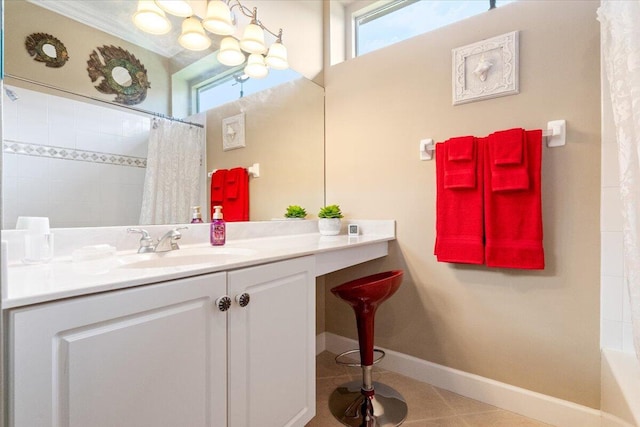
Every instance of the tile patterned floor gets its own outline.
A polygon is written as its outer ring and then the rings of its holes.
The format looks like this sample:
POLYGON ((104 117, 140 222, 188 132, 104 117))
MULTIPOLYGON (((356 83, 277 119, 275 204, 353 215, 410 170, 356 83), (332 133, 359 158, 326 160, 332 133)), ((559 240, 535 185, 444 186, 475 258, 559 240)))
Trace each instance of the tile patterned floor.
MULTIPOLYGON (((394 388, 402 394, 406 400, 409 408, 408 416, 402 427, 549 427, 549 425, 498 408, 415 380, 395 373, 375 368, 374 373, 374 381, 380 381, 394 388)), ((360 368, 350 368, 334 364, 334 355, 328 352, 324 352, 317 356, 317 366, 316 370, 317 384, 317 396, 316 417, 308 423, 306 427, 338 427, 342 425, 330 413, 328 407, 328 397, 337 386, 348 381, 360 379, 360 368)))

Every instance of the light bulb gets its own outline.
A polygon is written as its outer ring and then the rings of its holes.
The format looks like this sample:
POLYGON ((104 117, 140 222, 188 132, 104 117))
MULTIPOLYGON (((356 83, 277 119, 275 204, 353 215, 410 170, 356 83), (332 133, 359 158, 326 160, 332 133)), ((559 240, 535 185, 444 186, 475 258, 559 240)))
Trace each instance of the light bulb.
POLYGON ((241 49, 248 53, 257 54, 261 54, 265 52, 266 48, 264 40, 264 32, 261 27, 254 23, 251 23, 245 27, 244 33, 242 38, 240 41, 240 45, 241 49))
POLYGON ((287 50, 285 46, 280 42, 274 42, 270 47, 267 55, 265 59, 266 64, 271 68, 279 70, 283 70, 288 68, 289 66, 287 59, 287 50))
POLYGON ((268 70, 265 64, 263 55, 253 53, 249 55, 246 67, 245 65, 244 71, 249 77, 256 78, 263 78, 267 76, 268 70))
POLYGON ((241 51, 237 40, 233 37, 226 37, 221 40, 220 48, 217 57, 218 61, 224 65, 231 66, 236 66, 242 64, 245 60, 245 55, 241 51))
POLYGON ((137 28, 150 34, 159 35, 168 33, 171 28, 171 23, 166 17, 165 13, 151 0, 138 0, 137 10, 133 16, 133 21, 137 28))
POLYGON ((194 17, 189 17, 184 20, 182 24, 182 32, 178 39, 180 45, 187 49, 195 51, 200 51, 208 48, 211 44, 211 40, 207 37, 199 20, 194 17))
POLYGON ((191 6, 187 1, 181 0, 155 0, 155 2, 161 9, 170 14, 175 16, 182 17, 188 17, 193 15, 193 10, 191 6))
POLYGON ((228 5, 220 0, 210 0, 207 7, 207 13, 202 22, 205 29, 215 34, 222 35, 230 35, 234 33, 235 29, 231 17, 231 13, 228 5))

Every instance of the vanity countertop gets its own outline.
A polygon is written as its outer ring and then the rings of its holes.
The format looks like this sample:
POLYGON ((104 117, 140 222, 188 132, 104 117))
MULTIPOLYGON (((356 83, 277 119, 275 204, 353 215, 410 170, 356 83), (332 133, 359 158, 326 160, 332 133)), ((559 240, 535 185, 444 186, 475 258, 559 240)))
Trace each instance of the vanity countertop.
POLYGON ((308 255, 316 255, 316 276, 387 255, 387 241, 395 239, 393 220, 391 226, 377 227, 375 234, 322 236, 316 232, 311 233, 263 236, 258 238, 244 238, 229 240, 224 246, 214 247, 206 243, 189 243, 181 245, 181 249, 160 254, 138 254, 135 249, 120 250, 115 257, 95 261, 73 262, 71 256, 61 256, 46 264, 26 265, 19 262, 10 262, 6 272, 8 283, 4 283, 3 308, 13 308, 66 298, 160 282, 192 276, 241 268, 308 255))

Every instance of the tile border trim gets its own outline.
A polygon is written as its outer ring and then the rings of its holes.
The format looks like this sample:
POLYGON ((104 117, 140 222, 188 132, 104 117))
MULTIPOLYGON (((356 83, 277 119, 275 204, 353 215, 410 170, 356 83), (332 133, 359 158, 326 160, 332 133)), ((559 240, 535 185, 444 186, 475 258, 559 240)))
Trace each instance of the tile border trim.
POLYGON ((15 154, 42 157, 98 163, 132 167, 146 168, 147 162, 146 158, 116 154, 70 148, 26 143, 10 140, 3 140, 3 152, 15 154))

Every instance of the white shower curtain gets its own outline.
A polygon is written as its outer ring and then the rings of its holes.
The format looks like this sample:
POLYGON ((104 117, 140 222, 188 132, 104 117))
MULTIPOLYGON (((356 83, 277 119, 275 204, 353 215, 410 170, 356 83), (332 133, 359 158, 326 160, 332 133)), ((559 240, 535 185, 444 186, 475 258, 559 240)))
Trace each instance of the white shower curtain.
POLYGON ((630 296, 634 342, 637 357, 640 359, 640 0, 603 0, 598 11, 598 18, 601 24, 603 61, 610 89, 619 155, 620 173, 620 189, 623 208, 624 255, 625 275, 630 296))
POLYGON ((199 127, 164 119, 154 119, 149 136, 147 164, 140 220, 140 224, 172 224, 189 222, 191 217, 191 206, 200 205, 200 178, 202 149, 204 142, 204 130, 199 127))

